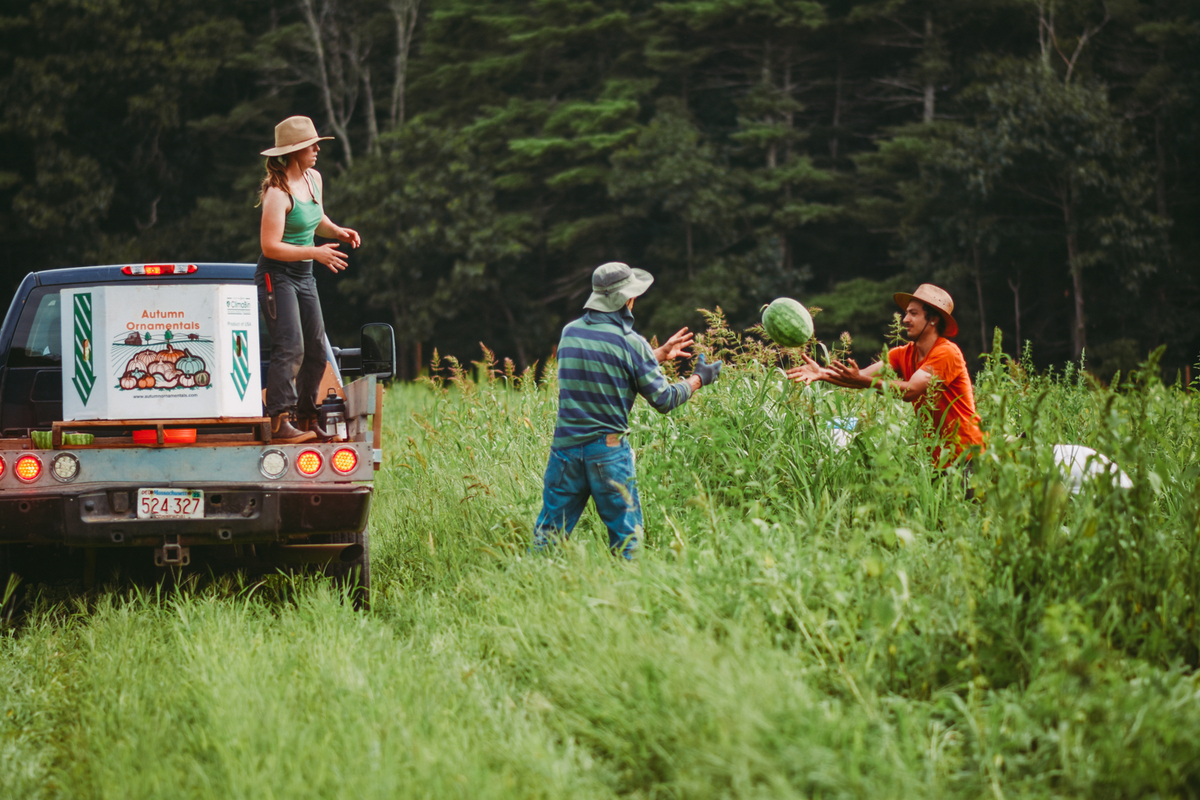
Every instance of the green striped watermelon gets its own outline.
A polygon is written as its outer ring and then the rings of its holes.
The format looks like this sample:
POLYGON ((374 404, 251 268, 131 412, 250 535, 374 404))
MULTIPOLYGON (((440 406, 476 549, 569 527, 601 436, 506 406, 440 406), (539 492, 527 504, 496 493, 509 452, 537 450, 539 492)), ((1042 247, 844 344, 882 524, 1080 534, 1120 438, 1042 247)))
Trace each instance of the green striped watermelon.
POLYGON ((812 337, 814 330, 812 319, 807 309, 795 299, 782 297, 763 307, 762 321, 767 333, 774 342, 784 347, 797 347, 803 345, 812 337))

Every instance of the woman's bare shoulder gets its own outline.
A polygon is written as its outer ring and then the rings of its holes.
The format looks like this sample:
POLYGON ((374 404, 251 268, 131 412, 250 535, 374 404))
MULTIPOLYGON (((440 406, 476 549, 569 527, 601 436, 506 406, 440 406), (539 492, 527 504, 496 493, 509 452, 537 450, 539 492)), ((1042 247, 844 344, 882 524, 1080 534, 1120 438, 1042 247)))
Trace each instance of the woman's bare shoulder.
POLYGON ((286 211, 291 206, 291 197, 288 193, 276 186, 268 186, 263 196, 263 204, 264 211, 275 208, 282 208, 286 211))

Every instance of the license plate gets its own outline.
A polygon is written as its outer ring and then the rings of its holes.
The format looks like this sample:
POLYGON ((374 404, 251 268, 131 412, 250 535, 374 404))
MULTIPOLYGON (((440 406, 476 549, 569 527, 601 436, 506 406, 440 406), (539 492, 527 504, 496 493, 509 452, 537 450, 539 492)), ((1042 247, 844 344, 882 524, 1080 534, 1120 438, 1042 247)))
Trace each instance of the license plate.
POLYGON ((203 519, 203 490, 159 488, 140 488, 138 493, 137 518, 142 519, 203 519))

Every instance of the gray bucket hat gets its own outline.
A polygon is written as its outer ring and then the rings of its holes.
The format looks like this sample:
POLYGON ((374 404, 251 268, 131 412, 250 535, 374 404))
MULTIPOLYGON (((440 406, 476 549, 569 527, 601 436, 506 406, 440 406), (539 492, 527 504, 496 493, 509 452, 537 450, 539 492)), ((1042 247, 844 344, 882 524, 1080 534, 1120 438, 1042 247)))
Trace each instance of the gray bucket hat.
POLYGON ((597 267, 593 274, 592 281, 593 291, 583 308, 606 312, 618 311, 630 298, 637 297, 644 293, 654 281, 653 276, 647 271, 630 267, 626 264, 619 262, 608 262, 597 267))

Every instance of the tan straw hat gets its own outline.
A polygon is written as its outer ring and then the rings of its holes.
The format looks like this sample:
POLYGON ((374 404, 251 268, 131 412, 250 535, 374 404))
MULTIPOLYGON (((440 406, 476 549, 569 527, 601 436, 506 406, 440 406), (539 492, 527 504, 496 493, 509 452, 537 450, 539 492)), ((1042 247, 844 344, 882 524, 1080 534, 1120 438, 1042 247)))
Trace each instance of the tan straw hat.
POLYGON ((947 337, 954 337, 958 331, 958 326, 952 315, 954 307, 954 303, 949 293, 935 285, 926 283, 920 285, 914 293, 894 293, 894 300, 901 310, 906 310, 909 303, 914 299, 932 306, 940 313, 945 321, 945 330, 943 335, 947 337))
POLYGON ((275 128, 275 146, 260 153, 265 156, 280 156, 303 149, 320 140, 329 140, 335 138, 331 136, 319 136, 311 119, 306 116, 292 116, 279 123, 275 128))

